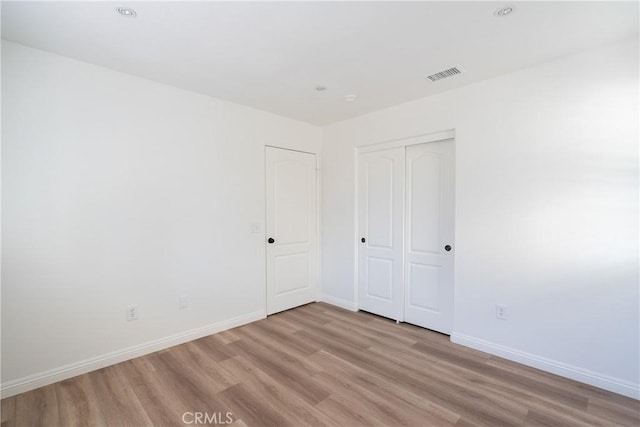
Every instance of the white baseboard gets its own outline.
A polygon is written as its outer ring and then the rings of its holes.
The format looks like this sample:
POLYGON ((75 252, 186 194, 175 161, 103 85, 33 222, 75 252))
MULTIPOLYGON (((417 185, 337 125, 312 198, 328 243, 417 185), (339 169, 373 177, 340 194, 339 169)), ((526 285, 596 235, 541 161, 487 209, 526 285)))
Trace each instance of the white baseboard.
POLYGON ((358 311, 358 307, 356 303, 351 301, 346 300, 334 297, 334 296, 323 294, 320 301, 351 311, 356 312, 358 311))
POLYGON ((640 399, 640 385, 631 382, 553 360, 536 355, 500 345, 470 336, 453 332, 451 335, 451 341, 458 344, 478 350, 545 371, 564 377, 636 399, 640 399))
POLYGON ((266 318, 266 311, 261 310, 216 323, 138 345, 130 347, 39 373, 2 383, 0 387, 0 397, 5 398, 86 373, 174 346, 259 320, 266 318))

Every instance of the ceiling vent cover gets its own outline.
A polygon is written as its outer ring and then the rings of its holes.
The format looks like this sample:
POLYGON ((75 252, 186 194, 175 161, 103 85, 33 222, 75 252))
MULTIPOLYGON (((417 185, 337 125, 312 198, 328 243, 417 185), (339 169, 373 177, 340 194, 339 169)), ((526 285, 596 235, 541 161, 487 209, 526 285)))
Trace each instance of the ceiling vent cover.
POLYGON ((452 67, 452 68, 426 76, 426 80, 427 79, 433 82, 450 77, 463 73, 461 69, 457 67, 452 67))

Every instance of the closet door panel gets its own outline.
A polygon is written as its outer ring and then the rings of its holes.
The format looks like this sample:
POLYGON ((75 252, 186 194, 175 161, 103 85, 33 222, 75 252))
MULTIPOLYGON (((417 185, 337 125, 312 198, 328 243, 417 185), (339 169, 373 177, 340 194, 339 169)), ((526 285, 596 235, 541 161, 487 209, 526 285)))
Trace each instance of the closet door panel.
POLYGON ((404 321, 444 333, 451 333, 453 314, 453 246, 454 186, 453 141, 449 140, 409 146, 406 151, 406 247, 404 321))
POLYGON ((403 147, 394 149, 360 154, 359 160, 359 215, 360 237, 359 264, 359 308, 363 310, 398 320, 402 320, 403 289, 403 252, 404 190, 404 171, 405 151, 403 147))

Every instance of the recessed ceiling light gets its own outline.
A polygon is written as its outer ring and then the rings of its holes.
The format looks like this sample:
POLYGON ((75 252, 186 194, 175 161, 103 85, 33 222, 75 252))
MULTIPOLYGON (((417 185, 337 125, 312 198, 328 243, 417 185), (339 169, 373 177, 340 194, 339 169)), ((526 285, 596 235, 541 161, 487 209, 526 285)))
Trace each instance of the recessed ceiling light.
POLYGON ((319 85, 315 87, 315 90, 318 91, 324 91, 328 88, 327 87, 322 85, 319 85))
POLYGON ((358 96, 354 94, 344 95, 344 101, 349 102, 355 101, 357 97, 358 96))
POLYGON ((133 9, 125 7, 118 7, 116 10, 117 12, 123 16, 130 17, 136 17, 137 15, 137 13, 133 9))
POLYGON ((514 11, 513 7, 504 7, 495 11, 494 14, 495 16, 502 17, 510 14, 514 11))

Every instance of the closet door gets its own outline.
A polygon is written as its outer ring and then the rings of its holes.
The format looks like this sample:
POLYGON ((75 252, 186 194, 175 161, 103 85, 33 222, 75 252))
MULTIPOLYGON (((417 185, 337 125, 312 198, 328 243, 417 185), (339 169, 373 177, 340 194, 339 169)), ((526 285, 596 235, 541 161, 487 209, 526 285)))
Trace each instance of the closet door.
POLYGON ((359 266, 359 309, 397 320, 402 320, 403 290, 403 235, 404 207, 404 171, 405 151, 404 147, 386 150, 359 154, 359 215, 360 237, 359 266))
POLYGON ((444 333, 449 334, 452 328, 453 310, 453 260, 454 214, 454 163, 453 140, 447 140, 406 147, 406 248, 404 318, 406 322, 444 333))

